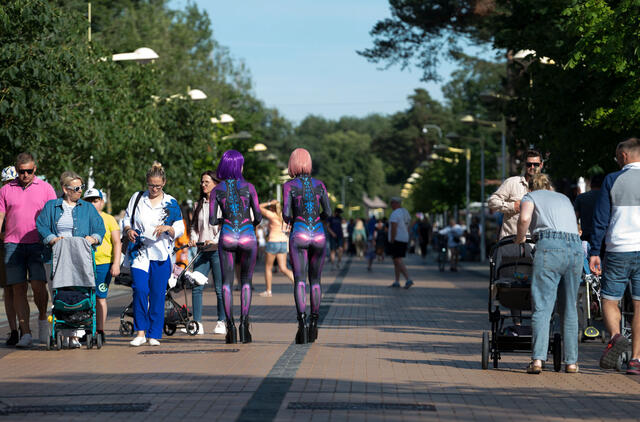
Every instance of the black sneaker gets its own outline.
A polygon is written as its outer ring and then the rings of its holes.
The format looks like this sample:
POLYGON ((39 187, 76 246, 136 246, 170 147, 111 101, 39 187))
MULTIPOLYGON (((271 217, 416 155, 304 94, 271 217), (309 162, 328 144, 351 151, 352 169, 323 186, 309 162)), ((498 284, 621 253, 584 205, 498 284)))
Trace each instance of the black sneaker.
POLYGON ((9 346, 14 346, 18 343, 19 339, 19 334, 17 330, 12 330, 9 337, 6 341, 6 345, 9 346))
POLYGON ((625 352, 629 346, 629 342, 627 338, 620 334, 616 334, 616 335, 612 337, 602 354, 599 364, 602 369, 614 369, 621 354, 625 352))

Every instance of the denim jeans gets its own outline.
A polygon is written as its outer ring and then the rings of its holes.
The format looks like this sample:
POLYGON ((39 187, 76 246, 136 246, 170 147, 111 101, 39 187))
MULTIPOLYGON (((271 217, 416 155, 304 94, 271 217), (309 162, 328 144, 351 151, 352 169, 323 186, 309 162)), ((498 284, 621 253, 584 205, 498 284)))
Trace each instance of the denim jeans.
MULTIPOLYGON (((194 271, 197 271, 206 276, 212 271, 214 282, 214 286, 217 298, 217 312, 219 321, 226 321, 223 305, 222 292, 222 278, 218 250, 213 251, 202 252, 194 264, 194 271)), ((195 286, 192 291, 193 313, 194 320, 202 322, 202 296, 204 285, 201 286, 195 286)))
POLYGON ((578 354, 578 329, 577 306, 577 293, 580 282, 584 255, 578 235, 560 232, 552 232, 546 231, 537 242, 533 265, 533 270, 531 288, 533 312, 532 316, 533 346, 532 358, 545 361, 547 357, 549 344, 550 322, 557 295, 559 299, 559 307, 562 315, 564 360, 565 364, 573 364, 577 362, 578 354))

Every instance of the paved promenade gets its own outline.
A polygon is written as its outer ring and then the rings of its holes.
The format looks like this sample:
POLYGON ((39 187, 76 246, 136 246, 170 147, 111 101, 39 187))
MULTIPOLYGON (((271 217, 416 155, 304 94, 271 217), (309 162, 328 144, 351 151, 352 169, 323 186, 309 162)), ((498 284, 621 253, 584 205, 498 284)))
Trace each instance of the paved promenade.
MULTIPOLYGON (((318 342, 310 345, 292 345, 297 326, 291 286, 281 275, 274 278, 274 296, 266 299, 254 294, 252 310, 252 344, 225 345, 223 337, 210 334, 215 324, 215 296, 211 288, 205 291, 205 336, 192 337, 179 333, 163 339, 161 346, 133 348, 117 332, 120 309, 131 299, 128 291, 114 289, 107 330, 107 343, 102 350, 68 350, 47 352, 41 345, 28 350, 0 347, 0 420, 160 420, 285 421, 482 420, 637 420, 640 414, 640 379, 597 368, 601 343, 580 345, 580 374, 545 372, 539 376, 524 373, 528 355, 504 355, 499 369, 480 369, 481 333, 488 328, 487 305, 488 271, 480 266, 464 266, 459 273, 439 273, 434 265, 426 265, 414 256, 407 260, 416 284, 409 290, 388 288, 393 271, 389 260, 367 273, 364 262, 355 259, 342 271, 324 271, 324 297, 318 342)), ((257 294, 264 288, 260 264, 255 277, 257 294)))

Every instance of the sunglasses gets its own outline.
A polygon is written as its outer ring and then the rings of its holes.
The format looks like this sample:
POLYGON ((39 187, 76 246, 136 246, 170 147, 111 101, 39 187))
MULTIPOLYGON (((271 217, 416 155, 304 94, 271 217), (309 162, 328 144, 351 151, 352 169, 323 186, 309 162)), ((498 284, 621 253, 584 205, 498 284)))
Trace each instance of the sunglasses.
POLYGON ((76 193, 81 191, 84 190, 85 186, 83 183, 81 186, 74 186, 76 187, 69 186, 65 186, 65 188, 73 191, 76 192, 76 193))
POLYGON ((526 162, 526 167, 536 167, 536 168, 540 167, 541 163, 538 163, 526 162))
POLYGON ((163 185, 147 184, 148 188, 153 189, 159 189, 163 187, 163 185))
POLYGON ((33 174, 35 169, 33 168, 29 169, 19 169, 18 172, 20 174, 33 174))

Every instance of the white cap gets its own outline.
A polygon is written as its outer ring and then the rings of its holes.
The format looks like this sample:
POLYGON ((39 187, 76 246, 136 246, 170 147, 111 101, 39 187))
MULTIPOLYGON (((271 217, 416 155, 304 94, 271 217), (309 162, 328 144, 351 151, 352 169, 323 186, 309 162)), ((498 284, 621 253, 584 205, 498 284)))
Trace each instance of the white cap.
POLYGON ((95 188, 91 188, 86 190, 84 194, 83 199, 100 197, 100 199, 104 199, 104 197, 101 191, 95 188))

